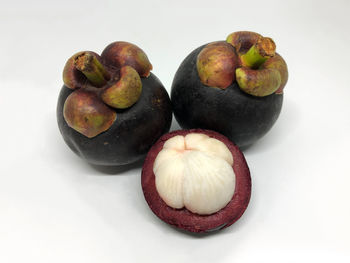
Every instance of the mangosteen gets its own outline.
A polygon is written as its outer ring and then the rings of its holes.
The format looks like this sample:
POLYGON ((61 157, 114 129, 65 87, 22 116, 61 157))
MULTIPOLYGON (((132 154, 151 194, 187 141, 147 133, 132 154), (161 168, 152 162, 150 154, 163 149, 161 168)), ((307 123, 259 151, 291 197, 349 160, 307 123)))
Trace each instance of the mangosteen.
POLYGON ((141 180, 144 196, 151 210, 163 221, 178 228, 192 232, 209 232, 225 228, 231 225, 241 217, 248 205, 251 193, 251 183, 250 172, 242 152, 226 137, 213 131, 198 129, 175 131, 164 135, 153 145, 146 158, 143 166, 141 180))
POLYGON ((174 115, 180 126, 185 129, 198 128, 214 130, 226 136, 236 144, 241 147, 249 146, 268 132, 276 121, 280 113, 283 100, 283 90, 288 78, 287 66, 283 58, 275 52, 275 42, 270 38, 264 37, 257 33, 246 31, 239 31, 229 35, 226 41, 213 42, 202 46, 193 51, 187 56, 178 69, 174 78, 171 90, 171 97, 174 115))
POLYGON ((57 118, 60 131, 67 145, 77 154, 90 163, 98 165, 112 165, 116 166, 133 163, 143 158, 151 147, 161 135, 169 131, 172 118, 171 102, 167 92, 158 78, 151 72, 152 66, 143 50, 135 45, 125 42, 114 42, 106 47, 101 56, 91 51, 78 52, 69 59, 64 67, 63 76, 64 83, 59 96, 57 108, 57 118))

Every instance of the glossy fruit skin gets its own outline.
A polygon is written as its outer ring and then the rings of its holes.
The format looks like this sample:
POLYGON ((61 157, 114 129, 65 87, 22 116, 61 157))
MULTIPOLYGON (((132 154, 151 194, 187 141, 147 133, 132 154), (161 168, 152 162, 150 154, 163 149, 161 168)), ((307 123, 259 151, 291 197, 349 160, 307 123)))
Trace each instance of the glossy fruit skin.
POLYGON ((117 114, 116 120, 108 130, 92 138, 88 138, 68 126, 63 116, 63 108, 66 98, 74 91, 63 85, 59 97, 57 107, 57 118, 59 129, 67 145, 78 155, 92 164, 110 166, 118 166, 133 163, 143 158, 149 149, 157 140, 161 135, 169 131, 172 119, 172 112, 170 99, 167 92, 162 84, 156 76, 152 72, 148 78, 141 78, 143 90, 138 102, 128 109, 122 110, 115 110, 117 114))
POLYGON ((244 156, 240 149, 224 136, 214 131, 198 129, 190 130, 178 130, 163 135, 152 147, 148 153, 143 166, 141 178, 141 184, 145 199, 153 213, 163 221, 180 229, 196 233, 212 232, 223 229, 230 226, 242 216, 249 204, 251 193, 251 181, 250 172, 244 156), (185 136, 190 133, 200 133, 205 134, 222 142, 228 147, 233 157, 233 168, 236 178, 236 182, 234 194, 230 202, 225 207, 213 214, 209 215, 200 215, 191 212, 185 208, 179 209, 175 209, 167 205, 162 199, 158 193, 155 184, 155 176, 153 170, 154 162, 158 154, 163 148, 164 143, 169 139, 177 135, 185 136))
POLYGON ((275 123, 281 111, 283 99, 283 94, 274 94, 264 97, 257 97, 247 94, 240 90, 237 82, 233 82, 228 88, 224 89, 209 87, 202 84, 198 76, 196 65, 196 60, 198 53, 207 45, 203 45, 190 53, 181 64, 175 75, 171 90, 171 100, 175 117, 181 127, 185 129, 197 128, 214 130, 226 136, 237 145, 240 147, 245 147, 251 145, 267 133, 275 123))

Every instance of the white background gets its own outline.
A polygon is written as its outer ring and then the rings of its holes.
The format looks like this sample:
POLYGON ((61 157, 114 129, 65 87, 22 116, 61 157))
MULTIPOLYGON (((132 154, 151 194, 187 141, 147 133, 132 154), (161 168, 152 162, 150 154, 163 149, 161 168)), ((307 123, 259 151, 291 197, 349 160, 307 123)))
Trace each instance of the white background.
MULTIPOLYGON (((350 2, 346 0, 308 1, 302 0, 287 1, 160 1, 70 1, 1 1, 0 15, 0 263, 24 262, 75 262, 94 263, 119 262, 350 262, 350 176, 349 159, 350 137, 350 87, 349 82, 350 2), (56 123, 55 111, 58 94, 62 84, 61 73, 66 60, 77 51, 90 49, 100 53, 106 45, 117 40, 130 41, 140 46, 147 54, 153 65, 155 73, 169 91, 176 70, 183 58, 193 49, 205 43, 224 39, 229 33, 241 30, 251 30, 273 38, 277 44, 277 50, 288 62, 290 78, 285 90, 285 99, 281 115, 273 129, 260 141, 244 152, 251 169, 253 188, 250 205, 241 219, 231 227, 215 234, 200 236, 183 233, 168 226, 152 214, 144 200, 140 184, 140 163, 129 170, 93 167, 75 156, 63 142, 56 123)), ((174 120, 172 129, 179 128, 174 120)))

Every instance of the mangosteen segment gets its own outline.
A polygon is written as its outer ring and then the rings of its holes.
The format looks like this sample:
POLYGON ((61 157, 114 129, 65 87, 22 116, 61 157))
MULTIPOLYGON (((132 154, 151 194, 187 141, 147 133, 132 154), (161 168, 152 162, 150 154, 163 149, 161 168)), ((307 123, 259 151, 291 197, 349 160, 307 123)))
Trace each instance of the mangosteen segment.
POLYGON ((203 152, 207 154, 215 156, 220 158, 224 160, 229 164, 232 166, 233 164, 233 159, 232 155, 229 150, 223 142, 214 138, 210 138, 208 135, 197 133, 190 133, 185 136, 185 141, 186 149, 191 150, 203 152))
POLYGON ((232 198, 235 186, 235 176, 232 168, 233 160, 232 155, 227 147, 220 141, 204 134, 196 133, 190 133, 185 136, 180 135, 173 137, 166 141, 163 148, 159 153, 154 163, 153 171, 156 178, 156 187, 159 194, 162 198, 170 207, 177 208, 181 208, 185 207, 190 211, 202 215, 212 214, 223 208, 232 198))
POLYGON ((239 148, 222 135, 212 131, 197 129, 195 130, 180 130, 163 135, 153 146, 149 152, 144 163, 141 180, 145 198, 150 208, 159 218, 168 223, 182 229, 193 232, 208 232, 218 230, 229 226, 240 218, 249 203, 251 188, 249 169, 239 148))

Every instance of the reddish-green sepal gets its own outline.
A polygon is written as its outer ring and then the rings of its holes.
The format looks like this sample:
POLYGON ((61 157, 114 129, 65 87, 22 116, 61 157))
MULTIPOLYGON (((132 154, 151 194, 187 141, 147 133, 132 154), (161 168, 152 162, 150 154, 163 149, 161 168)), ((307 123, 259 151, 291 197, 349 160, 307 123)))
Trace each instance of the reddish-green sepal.
POLYGON ((92 85, 96 87, 101 87, 105 85, 108 81, 110 78, 110 74, 106 68, 102 65, 100 57, 96 54, 92 52, 82 52, 82 53, 74 58, 74 64, 77 70, 78 70, 83 73, 90 83, 92 85))
POLYGON ((211 87, 215 87, 219 88, 224 89, 231 85, 235 78, 235 71, 239 64, 238 58, 233 47, 229 44, 225 42, 214 42, 204 47, 198 55, 196 63, 198 75, 200 79, 203 84, 211 87))
POLYGON ((123 66, 120 71, 120 79, 105 90, 102 93, 101 97, 104 102, 112 107, 119 109, 123 109, 127 108, 131 106, 137 102, 142 92, 142 83, 139 75, 135 69, 129 66, 123 66))
POLYGON ((267 69, 260 69, 256 70, 244 67, 236 69, 236 74, 237 82, 242 91, 254 96, 261 97, 267 96, 275 92, 279 87, 281 83, 281 77, 279 71, 271 68, 267 69))
POLYGON ((267 60, 262 66, 262 68, 271 69, 275 69, 279 72, 281 77, 281 81, 280 85, 275 93, 278 94, 283 94, 283 90, 288 80, 288 70, 287 65, 283 58, 278 54, 276 52, 275 56, 267 60))
POLYGON ((88 83, 88 80, 86 76, 81 71, 76 68, 76 62, 77 58, 78 58, 85 54, 90 54, 94 56, 98 59, 100 60, 100 59, 99 55, 94 52, 90 51, 82 51, 75 54, 68 59, 65 65, 63 72, 63 81, 65 85, 66 86, 71 89, 78 89, 84 86, 88 83))
POLYGON ((144 51, 135 45, 127 42, 120 41, 112 43, 105 48, 101 55, 104 62, 109 66, 119 69, 122 67, 127 65, 132 67, 138 72, 141 77, 145 77, 149 76, 151 69, 152 71, 152 66, 147 56, 144 51))
POLYGON ((103 103, 94 92, 79 89, 70 94, 67 98, 64 105, 63 112, 64 117, 69 127, 84 135, 89 138, 94 137, 110 128, 115 120, 116 118, 116 112, 103 103))
POLYGON ((276 46, 274 42, 271 38, 265 37, 260 37, 257 41, 246 53, 242 54, 239 55, 239 56, 242 66, 247 67, 254 69, 256 69, 260 67, 267 60, 275 55, 275 52, 276 46))
POLYGON ((238 31, 233 33, 232 33, 227 37, 226 42, 232 45, 236 50, 239 54, 244 53, 245 53, 257 42, 260 37, 263 37, 259 34, 254 32, 248 31, 238 31))

